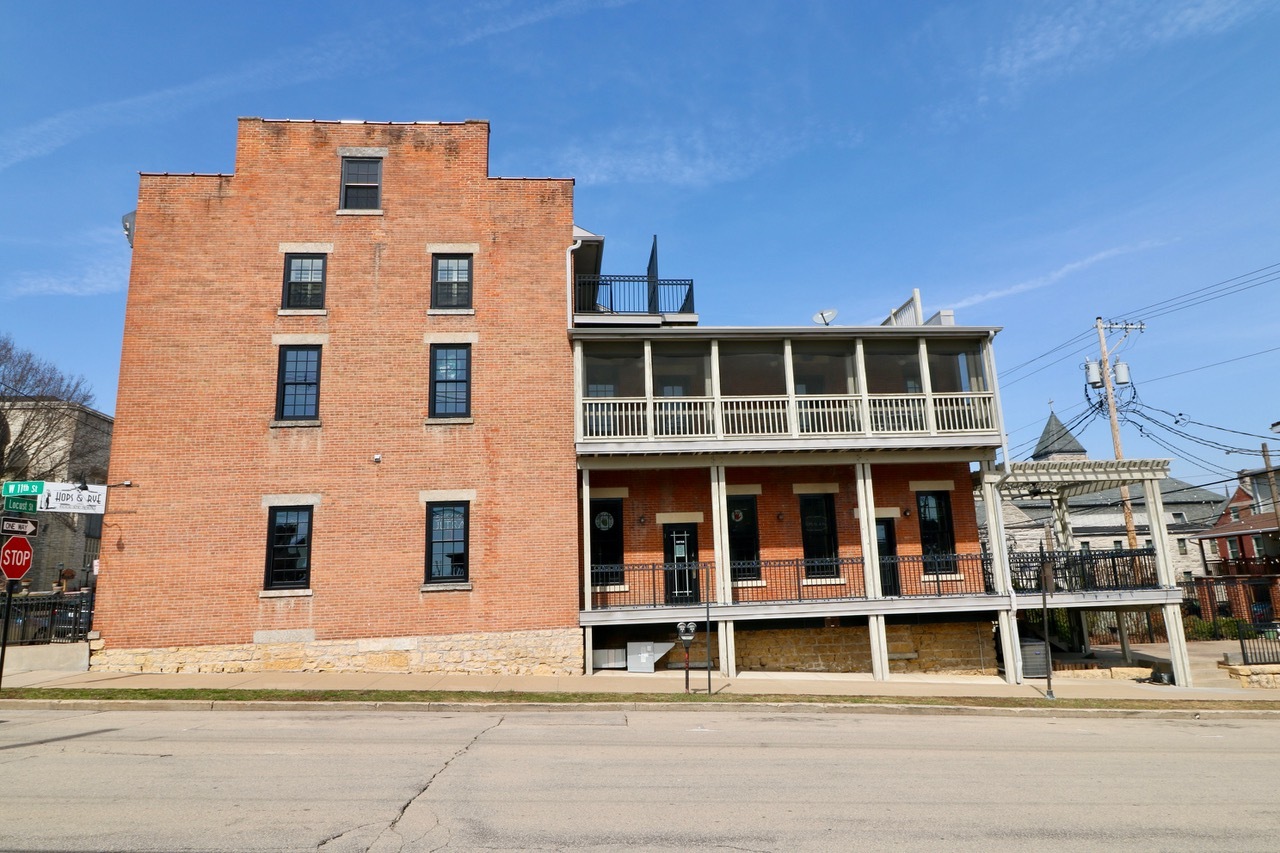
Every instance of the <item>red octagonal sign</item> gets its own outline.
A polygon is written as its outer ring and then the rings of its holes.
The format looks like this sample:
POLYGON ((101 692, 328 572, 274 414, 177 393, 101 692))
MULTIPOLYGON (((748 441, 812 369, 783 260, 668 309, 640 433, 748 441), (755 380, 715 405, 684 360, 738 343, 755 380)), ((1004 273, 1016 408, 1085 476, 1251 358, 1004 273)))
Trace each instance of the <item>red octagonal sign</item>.
POLYGON ((10 538, 0 549, 0 568, 7 579, 12 580, 20 580, 31 567, 33 554, 31 546, 27 539, 15 536, 10 538))

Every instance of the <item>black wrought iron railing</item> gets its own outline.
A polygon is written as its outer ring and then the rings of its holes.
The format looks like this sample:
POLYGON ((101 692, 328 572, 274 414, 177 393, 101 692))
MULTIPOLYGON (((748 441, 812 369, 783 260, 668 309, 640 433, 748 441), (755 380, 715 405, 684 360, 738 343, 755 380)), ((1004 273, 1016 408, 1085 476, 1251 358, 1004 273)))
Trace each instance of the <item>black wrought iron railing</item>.
POLYGON ((1272 622, 1242 627, 1239 631, 1242 661, 1246 665, 1280 664, 1280 623, 1272 622))
POLYGON ((592 592, 592 609, 600 609, 623 607, 677 607, 714 601, 714 562, 686 562, 680 563, 618 564, 596 565, 591 568, 592 592))
POLYGON ((1041 593, 1046 570, 1052 574, 1052 587, 1048 592, 1072 592, 1153 589, 1161 588, 1153 548, 1085 552, 1077 551, 1013 552, 1008 555, 1013 588, 1020 593, 1041 593))
MULTIPOLYGON (((92 626, 94 594, 89 591, 68 593, 14 594, 12 602, 7 640, 9 645, 30 645, 79 642, 85 640, 92 626)), ((0 619, 3 615, 8 596, 0 592, 0 619)))
POLYGON ((780 603, 823 600, 853 600, 866 598, 862 558, 795 558, 793 559, 732 561, 729 566, 731 575, 733 603, 780 603))
POLYGON ((642 275, 579 275, 576 282, 575 313, 624 314, 651 314, 694 313, 693 281, 689 279, 652 279, 642 275))
POLYGON ((960 595, 994 595, 996 591, 989 557, 979 554, 936 554, 926 555, 885 556, 880 558, 880 575, 882 595, 887 597, 951 596, 960 595))
POLYGON ((1254 576, 1280 574, 1280 557, 1241 557, 1233 559, 1216 559, 1207 561, 1207 571, 1214 576, 1226 576, 1231 575, 1254 576))

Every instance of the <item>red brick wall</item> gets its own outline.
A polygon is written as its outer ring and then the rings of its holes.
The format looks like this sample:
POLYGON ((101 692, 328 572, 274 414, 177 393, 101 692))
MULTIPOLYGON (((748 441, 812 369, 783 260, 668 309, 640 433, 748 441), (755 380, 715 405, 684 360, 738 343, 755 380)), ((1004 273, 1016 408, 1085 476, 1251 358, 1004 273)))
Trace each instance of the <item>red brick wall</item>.
POLYGON ((571 180, 501 180, 487 177, 488 124, 390 125, 268 122, 241 120, 234 176, 144 175, 141 180, 110 481, 133 480, 134 488, 113 490, 104 533, 96 626, 108 648, 247 642, 257 630, 312 628, 319 639, 576 627, 578 593, 571 353, 565 334, 565 251, 573 239, 571 180), (263 494, 321 493, 315 512, 310 598, 261 599, 267 532, 263 494), (417 494, 423 489, 476 489, 470 528, 470 591, 422 593, 426 518, 417 494), (273 428, 279 334, 325 333, 320 390, 321 428, 273 428), (424 333, 473 332, 472 425, 423 426, 428 409, 429 350, 424 333), (279 316, 283 263, 280 242, 333 242, 326 285, 327 316, 279 316), (429 316, 430 243, 476 243, 474 316, 429 316), (337 215, 341 146, 385 147, 382 216, 337 215))

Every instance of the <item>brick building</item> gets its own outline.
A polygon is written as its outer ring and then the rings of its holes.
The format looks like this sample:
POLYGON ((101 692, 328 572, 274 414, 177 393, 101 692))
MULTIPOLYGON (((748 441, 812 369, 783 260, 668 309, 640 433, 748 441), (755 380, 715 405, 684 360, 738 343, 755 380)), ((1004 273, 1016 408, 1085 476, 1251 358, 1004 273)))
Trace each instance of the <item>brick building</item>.
MULTIPOLYGON (((92 664, 101 669, 308 669, 568 673, 627 664, 629 651, 674 642, 678 621, 699 622, 696 651, 725 673, 754 669, 868 672, 881 679, 903 671, 994 673, 1021 680, 1018 601, 1039 591, 1001 549, 983 553, 975 494, 983 495, 986 526, 1001 533, 1000 490, 1037 484, 1046 489, 1163 476, 1159 465, 1063 471, 1044 462, 1025 470, 995 464, 1004 441, 991 347, 997 328, 957 326, 949 311, 925 319, 918 293, 876 327, 732 328, 699 326, 692 280, 658 278, 656 252, 645 275, 601 275, 604 239, 574 225, 571 180, 490 178, 487 167, 488 124, 241 121, 234 175, 142 175, 110 478, 135 483, 110 502, 92 664)), ((1126 603, 1178 609, 1162 535, 1101 588, 1093 574, 1056 599, 1064 608, 1126 603)))

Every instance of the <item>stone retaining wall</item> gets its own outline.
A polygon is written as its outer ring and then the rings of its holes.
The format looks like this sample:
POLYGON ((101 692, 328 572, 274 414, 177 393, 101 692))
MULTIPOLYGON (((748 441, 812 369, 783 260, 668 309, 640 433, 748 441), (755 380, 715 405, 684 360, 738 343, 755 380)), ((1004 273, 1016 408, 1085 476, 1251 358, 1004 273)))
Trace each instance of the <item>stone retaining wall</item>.
MULTIPOLYGON (((739 671, 816 672, 871 672, 870 634, 865 626, 802 629, 740 630, 734 634, 739 671)), ((886 630, 891 673, 997 674, 994 633, 989 622, 965 622, 904 625, 888 625, 886 630)))
POLYGON ((1239 665, 1223 666, 1229 676, 1239 681, 1243 688, 1280 689, 1280 665, 1269 664, 1267 665, 1239 665))
POLYGON ((256 643, 230 645, 121 649, 105 648, 103 640, 91 640, 89 668, 95 671, 171 673, 182 672, 379 672, 398 673, 431 672, 508 675, 575 675, 583 673, 583 641, 580 629, 419 637, 256 643))

